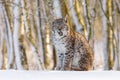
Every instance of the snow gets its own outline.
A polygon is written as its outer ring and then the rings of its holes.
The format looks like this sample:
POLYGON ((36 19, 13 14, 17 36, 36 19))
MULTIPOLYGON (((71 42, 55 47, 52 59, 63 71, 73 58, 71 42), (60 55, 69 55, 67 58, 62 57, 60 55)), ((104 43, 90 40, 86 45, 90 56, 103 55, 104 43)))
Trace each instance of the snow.
POLYGON ((120 76, 120 72, 118 71, 86 71, 88 72, 84 71, 76 71, 78 72, 74 71, 32 71, 16 70, 1 70, 0 73, 0 80, 118 80, 119 76, 120 76))

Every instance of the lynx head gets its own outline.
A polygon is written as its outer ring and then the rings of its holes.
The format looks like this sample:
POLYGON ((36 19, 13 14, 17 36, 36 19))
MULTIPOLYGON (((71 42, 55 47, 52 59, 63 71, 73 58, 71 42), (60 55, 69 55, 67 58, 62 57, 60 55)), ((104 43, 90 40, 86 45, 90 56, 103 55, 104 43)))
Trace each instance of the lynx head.
POLYGON ((60 19, 56 19, 52 24, 52 35, 55 36, 57 36, 55 37, 59 39, 66 36, 67 36, 68 30, 67 22, 66 18, 58 18, 60 19))

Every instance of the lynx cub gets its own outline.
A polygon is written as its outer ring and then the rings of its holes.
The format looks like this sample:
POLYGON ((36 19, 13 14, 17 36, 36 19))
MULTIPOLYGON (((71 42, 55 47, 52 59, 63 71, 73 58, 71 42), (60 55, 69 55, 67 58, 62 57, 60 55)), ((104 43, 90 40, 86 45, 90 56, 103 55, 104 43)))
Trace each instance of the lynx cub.
POLYGON ((53 45, 55 46, 57 59, 57 64, 55 69, 58 70, 75 70, 84 71, 91 70, 93 66, 93 52, 91 48, 90 47, 90 46, 85 38, 80 34, 72 30, 71 29, 68 25, 67 22, 67 20, 63 18, 59 18, 61 19, 57 19, 53 22, 52 27, 52 37, 53 45))

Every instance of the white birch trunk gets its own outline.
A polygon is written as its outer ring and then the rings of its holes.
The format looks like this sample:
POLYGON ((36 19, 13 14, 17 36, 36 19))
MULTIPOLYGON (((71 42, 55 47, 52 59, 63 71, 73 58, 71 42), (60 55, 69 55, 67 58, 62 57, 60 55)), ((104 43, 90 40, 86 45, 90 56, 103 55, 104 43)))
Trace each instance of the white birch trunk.
POLYGON ((23 38, 25 38, 23 42, 25 49, 27 61, 29 71, 30 70, 39 70, 40 66, 38 65, 40 65, 38 61, 37 63, 38 58, 37 60, 35 48, 33 46, 30 42, 26 37, 23 38))
POLYGON ((78 19, 76 15, 75 10, 73 6, 74 4, 74 0, 69 0, 69 4, 71 9, 70 11, 72 15, 71 15, 74 23, 76 27, 76 31, 80 33, 82 27, 79 23, 78 19))
MULTIPOLYGON (((113 12, 115 13, 113 14, 114 32, 115 33, 116 43, 113 43, 113 46, 115 44, 114 50, 115 50, 115 60, 114 60, 114 66, 113 66, 113 70, 118 70, 119 67, 119 60, 118 60, 119 59, 118 57, 119 57, 119 54, 118 53, 120 52, 117 49, 119 45, 118 45, 119 44, 118 41, 117 41, 119 37, 117 36, 118 35, 118 30, 117 29, 118 29, 118 25, 117 25, 117 15, 116 14, 117 11, 116 11, 116 1, 113 1, 113 12), (118 44, 117 43, 118 43, 118 44)), ((115 39, 114 42, 115 42, 115 39)))
MULTIPOLYGON (((0 70, 2 68, 3 62, 3 54, 2 56, 3 52, 2 50, 3 48, 3 42, 4 38, 4 34, 3 30, 4 32, 3 27, 0 27, 0 70)), ((0 21, 2 22, 1 19, 0 21)), ((0 12, 1 12, 1 11, 0 10, 0 12)), ((1 24, 1 23, 0 22, 0 24, 1 24)))
MULTIPOLYGON (((5 32, 4 34, 4 27, 3 23, 4 23, 2 19, 0 19, 0 27, 1 25, 0 30, 0 70, 2 68, 3 62, 3 50, 2 52, 3 47, 4 37, 5 32)), ((2 5, 0 3, 0 18, 4 18, 3 17, 2 5)))
POLYGON ((13 38, 12 33, 10 28, 10 24, 8 20, 8 16, 7 15, 4 7, 1 9, 3 9, 3 13, 5 21, 6 29, 6 33, 7 39, 6 37, 7 43, 7 51, 8 57, 7 55, 8 58, 7 69, 9 69, 11 64, 12 64, 13 58, 13 38))
POLYGON ((116 44, 117 48, 116 52, 115 57, 116 58, 114 66, 115 70, 120 70, 120 26, 118 25, 119 23, 118 24, 119 21, 117 13, 118 8, 120 12, 120 4, 119 0, 115 0, 114 2, 113 0, 114 13, 114 17, 113 15, 114 19, 114 25, 116 32, 115 30, 116 42, 117 40, 116 44), (117 4, 117 5, 116 6, 116 4, 117 4))
POLYGON ((25 26, 26 30, 25 28, 26 32, 27 34, 29 30, 28 31, 29 26, 28 28, 27 17, 25 7, 25 5, 24 0, 21 0, 21 4, 23 11, 22 9, 23 13, 23 14, 25 26))
MULTIPOLYGON (((118 28, 118 36, 117 34, 118 40, 118 68, 120 71, 120 30, 118 28)), ((118 26, 119 28, 120 26, 120 25, 118 26)))
MULTIPOLYGON (((45 10, 44 0, 41 0, 41 4, 42 2, 41 6, 43 7, 40 9, 44 11, 42 12, 41 13, 41 17, 43 17, 41 21, 41 26, 42 28, 45 27, 44 32, 46 33, 42 35, 45 35, 44 41, 45 39, 44 43, 47 44, 43 46, 45 46, 45 54, 44 52, 45 55, 45 59, 46 57, 45 62, 47 64, 49 64, 45 67, 49 70, 51 70, 52 69, 54 65, 53 56, 53 47, 51 43, 50 29, 50 23, 49 25, 45 25, 45 21, 44 20, 48 21, 49 23, 52 22, 47 20, 49 19, 45 17, 47 17, 45 10)), ((56 17, 60 18, 61 16, 60 8, 59 10, 56 10, 58 11, 54 13, 54 12, 50 6, 49 10, 50 8, 50 15, 49 13, 48 17, 51 16, 51 18, 53 14, 56 14, 56 17)), ((57 2, 58 7, 60 7, 59 2, 58 0, 54 0, 55 2, 56 4, 57 2)), ((54 5, 52 7, 57 5, 55 4, 54 4, 53 0, 50 2, 54 5)))
MULTIPOLYGON (((15 4, 14 8, 13 12, 14 16, 14 32, 13 33, 14 45, 15 59, 17 69, 21 70, 22 69, 23 69, 21 62, 21 57, 19 47, 19 39, 18 41, 19 36, 20 22, 20 16, 19 18, 20 15, 19 10, 19 6, 16 6, 15 4)), ((14 3, 18 5, 19 5, 20 0, 14 0, 14 3)))
POLYGON ((83 6, 83 9, 84 15, 86 26, 87 32, 86 37, 88 41, 90 29, 90 24, 88 18, 88 11, 87 6, 88 6, 86 1, 88 0, 83 0, 83 4, 82 2, 83 6))
POLYGON ((38 9, 36 9, 37 21, 36 19, 37 23, 37 28, 38 32, 37 30, 38 34, 38 36, 39 46, 38 44, 40 52, 39 55, 40 55, 39 58, 42 63, 44 62, 44 51, 43 48, 44 50, 43 45, 42 36, 42 32, 40 31, 42 31, 40 27, 42 27, 41 24, 43 24, 40 18, 40 14, 41 16, 39 9, 40 11, 39 6, 40 8, 40 4, 39 0, 36 0, 36 8, 38 9))
MULTIPOLYGON (((101 14, 105 16, 102 17, 103 25, 103 37, 104 37, 103 41, 103 45, 104 49, 103 48, 104 52, 104 69, 107 70, 109 69, 108 58, 107 45, 107 20, 105 15, 104 14, 104 13, 101 14)), ((100 0, 102 1, 102 5, 101 5, 103 8, 104 12, 106 12, 106 2, 108 1, 104 0, 100 0)))
POLYGON ((62 18, 61 10, 60 1, 58 0, 54 0, 53 3, 54 10, 53 11, 56 18, 62 18))

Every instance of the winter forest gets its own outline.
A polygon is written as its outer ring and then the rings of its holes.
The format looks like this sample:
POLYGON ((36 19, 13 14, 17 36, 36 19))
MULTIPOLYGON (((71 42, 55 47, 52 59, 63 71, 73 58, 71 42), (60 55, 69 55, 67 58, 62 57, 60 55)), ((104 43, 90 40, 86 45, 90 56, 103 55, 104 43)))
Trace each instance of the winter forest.
POLYGON ((55 50, 51 41, 51 25, 54 20, 60 18, 64 18, 67 14, 68 18, 68 22, 71 28, 72 28, 77 32, 83 34, 88 41, 94 52, 94 70, 120 70, 120 0, 0 0, 0 69, 3 70, 15 69, 16 70, 53 70, 56 64, 56 54, 55 50))

